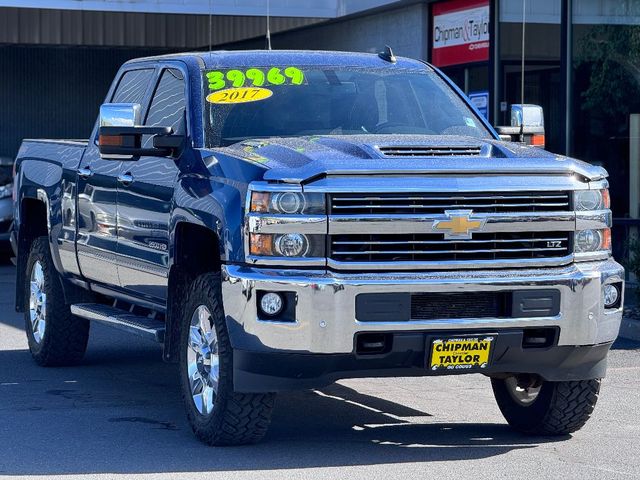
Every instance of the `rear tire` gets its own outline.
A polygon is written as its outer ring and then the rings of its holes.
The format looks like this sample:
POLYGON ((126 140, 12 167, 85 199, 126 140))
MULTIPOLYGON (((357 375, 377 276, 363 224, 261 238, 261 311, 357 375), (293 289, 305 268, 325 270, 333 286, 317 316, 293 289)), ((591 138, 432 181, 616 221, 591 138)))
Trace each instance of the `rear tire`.
POLYGON ((89 333, 89 321, 73 316, 65 300, 60 277, 53 264, 47 236, 36 238, 32 245, 27 263, 24 288, 25 296, 25 326, 30 351, 34 360, 41 366, 58 366, 75 365, 81 361, 87 348, 89 333))
POLYGON ((251 394, 234 392, 233 383, 233 353, 227 330, 222 301, 220 274, 208 273, 198 277, 188 286, 185 306, 181 309, 179 367, 181 390, 189 422, 196 436, 205 444, 219 446, 248 444, 260 441, 267 432, 275 399, 275 394, 251 394))
POLYGON ((511 427, 526 434, 541 435, 565 435, 575 432, 584 426, 591 415, 596 404, 601 383, 600 379, 577 381, 551 382, 540 380, 540 384, 532 386, 531 395, 528 388, 517 387, 516 376, 505 379, 491 379, 492 386, 497 403, 503 415, 511 427))

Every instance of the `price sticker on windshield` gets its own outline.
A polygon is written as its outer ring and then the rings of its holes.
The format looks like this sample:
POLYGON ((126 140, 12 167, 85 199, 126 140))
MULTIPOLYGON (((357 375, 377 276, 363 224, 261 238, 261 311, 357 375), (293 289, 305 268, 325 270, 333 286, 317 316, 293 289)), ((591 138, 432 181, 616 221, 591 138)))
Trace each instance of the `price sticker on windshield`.
POLYGON ((245 70, 235 69, 224 71, 210 71, 206 73, 209 89, 214 91, 231 88, 241 88, 250 86, 255 87, 289 85, 301 85, 305 83, 305 76, 303 71, 298 68, 289 66, 281 68, 275 67, 266 69, 260 68, 250 68, 245 70))
POLYGON ((272 96, 274 94, 271 90, 263 88, 243 87, 239 88, 231 88, 212 93, 207 96, 206 99, 209 103, 216 104, 236 104, 252 102, 264 100, 272 96))

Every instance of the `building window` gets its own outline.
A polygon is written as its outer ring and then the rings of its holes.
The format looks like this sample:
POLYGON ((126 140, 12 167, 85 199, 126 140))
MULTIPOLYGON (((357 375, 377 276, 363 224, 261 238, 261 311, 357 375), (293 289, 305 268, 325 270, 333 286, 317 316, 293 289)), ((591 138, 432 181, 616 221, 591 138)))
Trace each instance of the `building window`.
POLYGON ((630 115, 640 113, 640 0, 623 2, 600 0, 573 0, 573 96, 572 100, 573 122, 573 155, 583 160, 605 167, 610 175, 609 180, 612 186, 612 205, 616 217, 629 215, 629 163, 630 137, 629 133, 630 115))
MULTIPOLYGON (((524 93, 524 102, 542 106, 544 110, 546 133, 546 145, 548 150, 558 153, 563 153, 562 133, 565 119, 562 107, 561 38, 561 2, 557 0, 537 0, 526 2, 526 9, 524 93)), ((496 125, 508 125, 510 121, 510 105, 522 103, 521 93, 522 71, 521 67, 523 4, 522 0, 501 0, 499 16, 500 24, 499 38, 500 44, 499 75, 501 88, 497 96, 502 108, 496 125)))

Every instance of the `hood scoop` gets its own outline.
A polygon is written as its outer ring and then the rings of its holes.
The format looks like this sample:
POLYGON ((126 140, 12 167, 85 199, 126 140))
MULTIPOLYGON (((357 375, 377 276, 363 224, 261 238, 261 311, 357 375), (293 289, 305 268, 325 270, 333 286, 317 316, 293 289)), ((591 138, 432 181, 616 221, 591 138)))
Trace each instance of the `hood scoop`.
POLYGON ((491 145, 459 145, 455 146, 419 145, 402 145, 380 146, 378 149, 384 157, 470 157, 491 156, 491 145))

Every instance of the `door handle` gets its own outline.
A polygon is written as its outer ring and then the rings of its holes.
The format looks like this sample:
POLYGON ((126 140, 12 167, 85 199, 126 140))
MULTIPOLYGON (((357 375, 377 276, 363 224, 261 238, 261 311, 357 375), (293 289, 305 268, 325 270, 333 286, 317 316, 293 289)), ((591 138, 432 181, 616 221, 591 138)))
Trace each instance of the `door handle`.
POLYGON ((117 178, 118 182, 126 186, 130 185, 133 181, 133 177, 131 173, 127 172, 128 173, 120 174, 117 178))
POLYGON ((92 170, 88 167, 81 167, 83 168, 79 168, 77 172, 79 177, 83 179, 87 179, 93 175, 93 174, 92 170))

